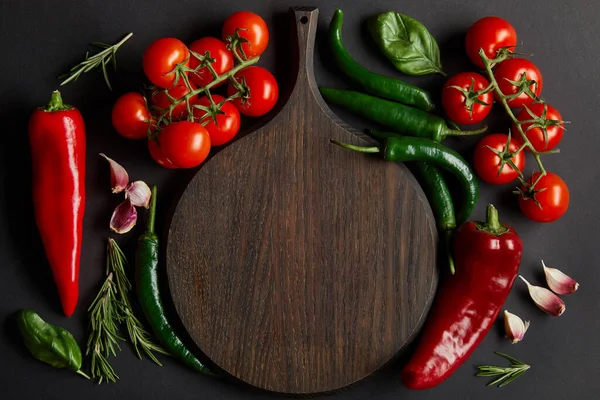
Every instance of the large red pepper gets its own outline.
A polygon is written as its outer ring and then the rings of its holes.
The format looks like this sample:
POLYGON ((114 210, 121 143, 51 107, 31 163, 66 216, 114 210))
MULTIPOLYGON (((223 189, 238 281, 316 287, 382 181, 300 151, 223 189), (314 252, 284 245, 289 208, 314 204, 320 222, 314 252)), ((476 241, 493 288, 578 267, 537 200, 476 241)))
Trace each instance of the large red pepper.
POLYGON ((63 104, 60 92, 54 91, 47 107, 36 109, 29 120, 29 135, 33 165, 33 199, 37 224, 48 260, 58 289, 64 313, 69 317, 73 314, 78 298, 78 283, 83 220, 85 204, 85 160, 86 142, 84 122, 80 112, 74 107, 63 104))
POLYGON ((426 389, 438 385, 452 374, 471 354, 492 327, 508 295, 516 277, 521 260, 522 250, 522 241, 511 227, 499 223, 497 210, 490 204, 487 209, 487 222, 468 222, 462 225, 457 232, 455 242, 455 250, 456 274, 447 277, 441 284, 414 355, 402 371, 401 378, 406 387, 413 389, 426 389))

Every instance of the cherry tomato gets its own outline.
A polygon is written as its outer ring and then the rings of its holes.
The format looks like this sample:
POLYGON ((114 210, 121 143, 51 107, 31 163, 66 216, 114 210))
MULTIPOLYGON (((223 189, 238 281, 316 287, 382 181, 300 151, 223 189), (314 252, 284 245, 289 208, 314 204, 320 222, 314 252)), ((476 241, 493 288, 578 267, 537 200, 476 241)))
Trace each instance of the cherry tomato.
MULTIPOLYGON (((232 102, 242 115, 256 117, 264 115, 270 111, 276 104, 278 97, 278 85, 273 75, 268 70, 254 65, 244 69, 235 75, 235 79, 240 83, 245 82, 249 90, 249 98, 235 98, 232 102)), ((228 96, 232 96, 238 90, 230 83, 227 90, 228 96)))
MULTIPOLYGON (((521 127, 536 151, 542 152, 551 150, 556 147, 561 140, 564 132, 564 126, 558 121, 562 121, 562 116, 553 106, 546 105, 547 109, 545 119, 547 124, 546 128, 547 136, 547 142, 543 131, 541 127, 531 127, 534 123, 529 123, 521 124, 521 127)), ((544 104, 540 103, 535 103, 528 106, 527 107, 531 113, 539 118, 544 112, 544 104)), ((535 119, 524 107, 517 115, 518 121, 526 121, 535 119)), ((512 131, 515 136, 515 142, 521 142, 516 125, 513 123, 512 131)), ((528 147, 525 150, 530 151, 528 147)))
POLYGON ((178 167, 176 166, 169 160, 164 156, 162 150, 156 140, 148 139, 148 149, 151 156, 155 162, 165 168, 172 169, 177 169, 178 167))
POLYGON ((470 72, 463 72, 452 77, 447 81, 442 90, 442 104, 445 112, 450 119, 456 123, 465 125, 478 123, 482 121, 487 117, 491 110, 493 102, 493 93, 489 92, 476 97, 473 94, 484 89, 490 85, 486 78, 479 74, 470 72), (463 91, 456 88, 461 88, 463 91))
POLYGON ((241 48, 247 58, 251 58, 262 54, 266 49, 269 39, 269 32, 265 21, 257 14, 247 11, 243 11, 235 13, 228 17, 223 26, 222 33, 223 41, 229 36, 233 36, 238 28, 238 35, 244 38, 248 41, 241 44, 241 48))
MULTIPOLYGON (((508 81, 520 81, 523 77, 524 73, 527 80, 532 80, 536 82, 529 85, 530 90, 537 96, 541 94, 543 85, 543 81, 541 73, 537 67, 531 61, 524 59, 514 58, 503 61, 495 70, 494 75, 498 83, 500 91, 505 95, 511 95, 515 94, 519 91, 518 87, 508 81)), ((512 108, 519 108, 523 106, 532 104, 535 100, 525 93, 521 93, 518 97, 508 101, 508 105, 512 108)))
MULTIPOLYGON (((516 179, 520 175, 509 164, 505 163, 501 170, 500 167, 502 159, 489 148, 502 152, 506 149, 506 145, 508 140, 508 135, 504 134, 490 134, 481 139, 476 146, 474 153, 474 167, 479 177, 486 182, 490 184, 500 185, 509 183, 516 179)), ((511 158, 512 161, 522 172, 525 165, 525 155, 522 151, 511 158)), ((511 140, 509 151, 513 152, 518 149, 518 145, 511 140)))
MULTIPOLYGON (((536 192, 534 196, 539 205, 531 198, 524 199, 523 195, 519 195, 519 206, 524 215, 531 220, 538 222, 552 222, 560 218, 568 210, 570 196, 568 188, 565 182, 557 175, 548 171, 540 180, 535 187, 536 192)), ((530 183, 536 180, 539 175, 538 171, 528 182, 530 183)), ((520 190, 526 190, 523 186, 520 190)))
POLYGON ((173 164, 181 168, 192 168, 201 164, 207 157, 210 151, 211 146, 210 137, 206 129, 198 123, 187 121, 169 123, 159 134, 158 139, 163 155, 173 164))
MULTIPOLYGON (((158 89, 152 95, 151 100, 152 104, 165 111, 172 104, 164 89, 158 89)), ((167 90, 168 94, 175 99, 180 99, 189 93, 190 91, 185 83, 180 80, 178 84, 167 90)), ((171 115, 171 119, 177 120, 185 118, 188 114, 187 101, 183 101, 173 108, 171 115)), ((197 96, 192 96, 189 101, 191 105, 197 98, 197 96)), ((195 87, 190 81, 190 85, 194 90, 195 87)), ((157 112, 161 113, 164 111, 159 111, 157 112)))
MULTIPOLYGON (((213 118, 206 112, 194 107, 194 117, 201 123, 208 122, 204 126, 207 130, 210 136, 211 146, 219 146, 225 144, 235 137, 239 130, 240 126, 240 115, 235 106, 228 101, 223 104, 220 110, 225 114, 219 113, 216 117, 216 125, 213 118)), ((208 97, 202 97, 195 103, 207 107, 211 105, 208 97)), ((212 95, 213 100, 218 106, 225 98, 219 95, 212 95)))
MULTIPOLYGON (((224 42, 216 38, 210 37, 204 37, 192 43, 189 47, 190 50, 203 56, 209 51, 210 57, 216 60, 210 64, 218 75, 222 75, 232 69, 234 64, 233 55, 224 42)), ((189 76, 194 83, 199 86, 205 86, 214 79, 208 68, 204 67, 195 72, 190 72, 189 76)), ((200 65, 200 60, 192 55, 190 62, 190 68, 195 69, 200 65)), ((218 87, 224 83, 224 81, 213 86, 218 87)))
POLYGON ((145 51, 143 57, 143 70, 149 80, 156 86, 162 88, 169 88, 173 86, 176 77, 174 70, 177 64, 184 63, 186 66, 189 65, 189 52, 185 44, 179 40, 174 38, 162 38, 151 43, 145 51))
POLYGON ((515 30, 512 25, 502 18, 493 16, 488 16, 479 20, 472 25, 467 32, 465 45, 467 54, 473 63, 480 68, 484 68, 484 64, 480 57, 479 53, 480 49, 483 49, 487 57, 491 59, 496 58, 498 50, 502 48, 507 48, 512 52, 517 44, 517 35, 515 30))
POLYGON ((117 100, 112 109, 112 123, 116 131, 122 136, 129 139, 143 139, 147 137, 149 124, 152 123, 152 117, 145 100, 141 94, 135 92, 131 92, 123 95, 117 100))

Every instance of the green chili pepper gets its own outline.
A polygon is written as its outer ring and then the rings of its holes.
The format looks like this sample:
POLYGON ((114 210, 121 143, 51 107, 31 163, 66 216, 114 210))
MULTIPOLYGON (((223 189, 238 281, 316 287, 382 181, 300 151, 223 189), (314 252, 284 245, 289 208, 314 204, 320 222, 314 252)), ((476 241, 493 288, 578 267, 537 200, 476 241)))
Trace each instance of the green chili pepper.
POLYGON ((385 139, 385 143, 383 147, 365 147, 342 143, 332 139, 332 142, 345 148, 360 152, 369 153, 382 153, 384 160, 397 162, 422 161, 444 168, 457 177, 463 189, 464 197, 461 209, 456 218, 457 225, 459 225, 467 221, 471 214, 476 204, 478 195, 478 184, 477 179, 466 161, 455 151, 435 141, 423 138, 407 137, 398 136, 385 139))
MULTIPOLYGON (((438 168, 431 164, 423 161, 419 161, 412 164, 420 177, 419 182, 425 194, 428 199, 437 223, 439 233, 444 238, 439 242, 443 245, 451 273, 454 274, 455 270, 450 244, 456 224, 454 206, 451 194, 444 177, 438 168)), ((399 137, 398 133, 386 132, 375 130, 368 130, 368 133, 381 141, 391 137, 399 137)))
POLYGON ((81 370, 82 360, 82 356, 80 348, 77 342, 70 332, 61 327, 55 326, 46 322, 36 313, 30 310, 19 310, 16 316, 19 330, 28 349, 35 358, 56 368, 69 368, 85 378, 90 379, 90 377, 81 370))
POLYGON ((343 107, 359 115, 392 129, 396 132, 406 135, 429 139, 440 142, 449 136, 463 136, 480 134, 486 130, 487 126, 477 130, 467 131, 457 130, 448 128, 445 120, 439 117, 416 108, 357 92, 320 87, 320 91, 325 100, 343 107))
POLYGON ((342 36, 343 13, 339 9, 335 11, 329 27, 329 42, 336 64, 345 75, 362 87, 362 89, 369 93, 406 104, 414 106, 425 111, 429 111, 434 109, 434 105, 429 93, 424 90, 397 79, 374 73, 361 66, 350 55, 343 45, 342 36))
POLYGON ((155 221, 157 188, 153 185, 151 202, 146 231, 139 239, 136 257, 136 275, 138 296, 140 305, 152 329, 165 348, 174 356, 190 367, 206 375, 215 376, 209 369, 188 350, 167 319, 165 309, 161 299, 158 279, 159 247, 159 241, 154 229, 155 221))

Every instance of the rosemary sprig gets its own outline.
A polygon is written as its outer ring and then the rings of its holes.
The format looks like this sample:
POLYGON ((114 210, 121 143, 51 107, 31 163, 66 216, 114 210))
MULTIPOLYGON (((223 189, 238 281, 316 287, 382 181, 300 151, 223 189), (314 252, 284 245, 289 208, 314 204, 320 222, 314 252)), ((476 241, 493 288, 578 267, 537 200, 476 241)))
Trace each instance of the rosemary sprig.
POLYGON ((115 71, 117 67, 116 60, 116 52, 134 33, 129 33, 119 42, 113 45, 97 42, 90 43, 93 45, 104 50, 90 57, 87 51, 83 61, 72 68, 66 73, 60 76, 59 79, 67 78, 60 84, 62 86, 70 82, 78 79, 81 74, 88 72, 96 68, 100 67, 102 71, 105 81, 110 90, 112 90, 106 67, 111 62, 115 71))
POLYGON ((91 374, 93 378, 98 378, 99 385, 104 380, 111 382, 116 382, 119 378, 110 364, 108 358, 111 354, 116 357, 116 350, 121 350, 118 342, 125 339, 118 335, 118 328, 121 317, 121 310, 122 306, 117 297, 116 288, 113 279, 113 274, 109 273, 99 292, 89 308, 90 334, 87 343, 86 355, 91 355, 91 374))
POLYGON ((119 378, 108 360, 111 355, 116 357, 116 351, 121 349, 118 341, 126 341, 123 337, 119 335, 119 325, 125 323, 129 339, 138 358, 142 359, 142 351, 153 361, 160 366, 162 365, 153 352, 169 355, 166 351, 152 341, 151 336, 140 321, 134 314, 130 294, 132 287, 131 283, 127 277, 126 270, 127 261, 124 254, 114 239, 109 238, 107 249, 107 277, 96 297, 89 308, 90 333, 87 344, 86 356, 91 354, 91 369, 92 377, 98 378, 98 385, 104 381, 111 382, 116 382, 119 378))
POLYGON ((480 370, 476 375, 477 376, 487 377, 498 376, 500 377, 488 383, 486 386, 491 386, 499 383, 498 387, 502 387, 505 386, 525 373, 530 367, 530 365, 524 363, 506 354, 499 352, 494 353, 501 356, 512 362, 509 367, 503 367, 484 365, 476 367, 480 370))
POLYGON ((114 280, 119 303, 122 305, 120 319, 125 322, 126 327, 129 338, 138 357, 142 360, 142 354, 140 349, 153 361, 160 366, 162 365, 152 352, 168 355, 166 351, 152 341, 150 333, 145 329, 143 325, 134 314, 132 304, 129 296, 132 288, 131 283, 127 277, 126 270, 127 261, 124 254, 114 239, 110 238, 108 241, 108 265, 109 273, 113 273, 115 278, 114 280))

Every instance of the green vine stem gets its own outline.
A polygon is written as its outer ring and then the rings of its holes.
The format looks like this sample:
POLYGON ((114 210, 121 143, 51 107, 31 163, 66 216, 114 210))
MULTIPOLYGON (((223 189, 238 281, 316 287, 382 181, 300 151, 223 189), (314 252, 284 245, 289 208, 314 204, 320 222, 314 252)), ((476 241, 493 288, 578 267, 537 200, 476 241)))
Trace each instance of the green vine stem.
MULTIPOLYGON (((168 108, 164 109, 162 113, 158 116, 156 124, 158 127, 164 120, 169 120, 174 109, 183 102, 186 102, 188 110, 188 118, 193 120, 192 107, 204 109, 202 106, 191 105, 189 101, 192 97, 200 95, 207 95, 212 107, 216 105, 210 93, 210 89, 223 81, 230 80, 235 87, 244 86, 244 83, 240 84, 234 77, 241 70, 258 62, 259 56, 245 60, 240 57, 233 51, 239 63, 230 70, 219 76, 209 63, 205 65, 204 61, 208 56, 194 53, 193 55, 200 59, 200 64, 196 69, 190 68, 183 63, 177 65, 171 73, 174 73, 182 78, 189 92, 185 95, 177 100, 168 94, 168 89, 163 89, 171 103, 168 108), (215 77, 211 82, 204 86, 193 89, 186 73, 195 72, 210 65, 209 72, 215 77)), ((239 92, 225 99, 227 101, 242 96, 239 92)), ((242 90, 246 90, 242 87, 242 90)))
MULTIPOLYGON (((512 56, 510 53, 500 53, 494 60, 487 57, 483 49, 480 49, 479 54, 484 64, 485 69, 491 85, 485 91, 494 90, 500 103, 502 104, 507 114, 515 125, 523 143, 514 153, 507 154, 505 158, 506 163, 510 165, 513 169, 519 173, 519 180, 530 192, 533 191, 536 185, 547 172, 541 160, 542 155, 559 153, 558 149, 542 152, 536 151, 523 130, 521 125, 527 121, 522 122, 518 120, 512 111, 507 101, 513 96, 517 96, 519 93, 509 96, 504 95, 500 89, 497 81, 493 73, 492 68, 498 63, 512 56), (530 150, 538 166, 540 173, 534 182, 530 183, 524 179, 522 173, 511 160, 513 156, 527 148, 530 150)), ((521 91, 531 95, 526 89, 529 89, 529 85, 525 88, 521 88, 521 91)), ((536 96, 533 100, 540 101, 536 96)))

